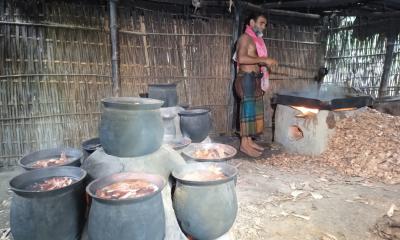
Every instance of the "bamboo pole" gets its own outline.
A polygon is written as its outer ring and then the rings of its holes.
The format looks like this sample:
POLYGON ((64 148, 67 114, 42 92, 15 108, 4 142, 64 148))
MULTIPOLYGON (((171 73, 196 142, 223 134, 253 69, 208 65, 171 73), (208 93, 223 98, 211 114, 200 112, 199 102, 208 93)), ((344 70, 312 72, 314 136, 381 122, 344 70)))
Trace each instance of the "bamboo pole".
MULTIPOLYGON (((228 87, 228 97, 227 126, 227 131, 228 133, 233 132, 236 130, 237 120, 234 113, 236 108, 238 104, 235 100, 234 93, 233 95, 234 88, 233 88, 236 75, 236 69, 235 64, 231 59, 231 65, 230 69, 231 77, 228 87)), ((242 13, 242 10, 240 4, 241 4, 240 0, 235 0, 234 3, 235 6, 234 11, 234 16, 232 28, 231 49, 235 49, 235 45, 240 35, 240 21, 242 13)))
POLYGON ((117 17, 118 11, 117 7, 118 5, 118 0, 109 0, 109 4, 110 24, 110 29, 111 51, 112 55, 111 59, 112 71, 111 77, 112 75, 112 88, 113 96, 117 97, 120 96, 120 74, 119 61, 120 63, 119 54, 119 49, 118 26, 118 21, 117 17))
POLYGON ((388 84, 389 78, 389 74, 391 69, 393 57, 394 47, 396 39, 396 35, 392 33, 391 33, 387 36, 386 43, 386 51, 384 65, 380 84, 379 91, 379 97, 383 97, 388 94, 387 93, 388 84))

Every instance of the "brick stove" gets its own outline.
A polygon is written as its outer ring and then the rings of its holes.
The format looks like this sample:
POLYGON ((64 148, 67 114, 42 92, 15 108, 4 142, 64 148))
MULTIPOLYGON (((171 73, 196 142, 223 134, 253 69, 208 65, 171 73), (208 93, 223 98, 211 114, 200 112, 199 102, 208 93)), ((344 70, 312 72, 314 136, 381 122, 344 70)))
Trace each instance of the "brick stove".
POLYGON ((336 121, 354 114, 362 109, 363 107, 372 105, 373 100, 370 96, 360 95, 350 95, 335 89, 335 91, 330 91, 326 89, 312 94, 308 92, 289 92, 276 94, 273 99, 273 102, 276 106, 274 122, 275 122, 274 141, 282 144, 286 151, 293 153, 308 155, 318 155, 322 153, 326 150, 330 136, 334 133, 336 121))

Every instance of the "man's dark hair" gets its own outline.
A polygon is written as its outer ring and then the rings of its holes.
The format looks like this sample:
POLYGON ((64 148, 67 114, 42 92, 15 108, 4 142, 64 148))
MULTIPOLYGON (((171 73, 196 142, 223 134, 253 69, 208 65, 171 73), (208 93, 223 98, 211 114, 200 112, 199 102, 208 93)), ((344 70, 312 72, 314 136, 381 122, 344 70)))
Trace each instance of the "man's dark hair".
POLYGON ((251 19, 252 20, 257 21, 258 18, 261 17, 267 18, 265 14, 261 13, 251 13, 246 20, 245 24, 246 22, 246 24, 250 24, 251 19))

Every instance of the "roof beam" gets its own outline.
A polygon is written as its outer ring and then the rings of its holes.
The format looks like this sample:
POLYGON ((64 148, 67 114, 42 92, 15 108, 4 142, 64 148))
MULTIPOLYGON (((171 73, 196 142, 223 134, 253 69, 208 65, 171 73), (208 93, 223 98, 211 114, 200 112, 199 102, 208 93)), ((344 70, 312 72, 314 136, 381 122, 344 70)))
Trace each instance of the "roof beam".
POLYGON ((341 1, 335 0, 302 0, 300 1, 292 1, 288 2, 278 1, 280 2, 262 4, 261 6, 267 8, 286 8, 284 9, 291 8, 330 8, 341 7, 350 5, 354 4, 363 3, 367 1, 365 0, 339 0, 341 1))

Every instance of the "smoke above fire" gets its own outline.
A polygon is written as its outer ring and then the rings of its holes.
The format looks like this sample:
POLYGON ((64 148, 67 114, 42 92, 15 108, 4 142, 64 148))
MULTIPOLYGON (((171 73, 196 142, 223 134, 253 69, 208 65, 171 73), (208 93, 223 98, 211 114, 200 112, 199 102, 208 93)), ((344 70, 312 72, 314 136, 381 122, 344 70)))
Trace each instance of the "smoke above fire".
POLYGON ((330 84, 324 84, 320 86, 316 83, 313 83, 301 89, 298 89, 294 91, 292 90, 283 90, 279 91, 279 94, 286 95, 301 97, 308 98, 317 99, 323 101, 327 101, 338 98, 345 98, 350 94, 348 89, 336 85, 330 84))

